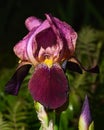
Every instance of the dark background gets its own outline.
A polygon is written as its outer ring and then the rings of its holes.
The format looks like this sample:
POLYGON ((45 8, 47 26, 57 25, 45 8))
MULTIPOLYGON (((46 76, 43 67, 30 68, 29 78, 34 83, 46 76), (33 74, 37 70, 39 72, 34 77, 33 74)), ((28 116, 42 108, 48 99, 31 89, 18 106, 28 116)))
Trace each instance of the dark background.
POLYGON ((6 62, 5 62, 7 58, 11 59, 12 51, 12 47, 27 33, 27 29, 25 27, 24 22, 26 18, 32 15, 44 19, 44 13, 50 13, 55 16, 67 22, 71 25, 72 25, 75 30, 78 31, 83 25, 87 25, 87 24, 99 29, 103 29, 104 27, 104 17, 103 19, 104 11, 103 4, 101 0, 97 1, 89 0, 28 0, 30 1, 22 0, 1 0, 0 3, 0 46, 0 55, 2 55, 1 61, 0 65, 11 66, 12 66, 11 60, 9 60, 11 62, 7 64, 6 62))

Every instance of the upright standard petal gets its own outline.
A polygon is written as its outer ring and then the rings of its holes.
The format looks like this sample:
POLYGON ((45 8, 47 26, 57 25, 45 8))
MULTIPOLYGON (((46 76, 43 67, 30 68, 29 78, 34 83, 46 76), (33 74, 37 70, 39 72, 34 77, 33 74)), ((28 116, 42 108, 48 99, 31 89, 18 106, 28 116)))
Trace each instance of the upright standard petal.
POLYGON ((63 60, 63 59, 67 59, 67 61, 70 57, 71 56, 74 54, 76 43, 77 38, 77 34, 71 26, 66 23, 61 21, 57 18, 54 17, 50 14, 46 14, 46 17, 50 25, 57 37, 58 52, 57 50, 59 57, 58 55, 57 61, 59 62, 63 60))
POLYGON ((21 59, 24 60, 28 60, 28 57, 26 51, 27 43, 27 39, 28 38, 24 39, 20 41, 18 41, 20 42, 16 44, 13 49, 15 54, 21 59))
POLYGON ((56 36, 54 32, 50 26, 49 28, 47 28, 44 30, 40 32, 36 35, 36 39, 38 46, 38 51, 41 47, 45 49, 47 49, 45 48, 51 47, 55 45, 56 45, 57 41, 56 43, 56 36))
MULTIPOLYGON (((27 48, 28 42, 31 36, 35 30, 32 30, 32 31, 28 33, 25 37, 16 44, 13 49, 14 52, 18 57, 19 58, 24 61, 29 61, 28 53, 27 52, 27 48)), ((33 47, 31 48, 35 47, 33 48, 36 48, 36 45, 34 44, 34 47, 33 44, 32 45, 33 47)), ((34 42, 30 41, 32 42, 32 43, 34 42)))
POLYGON ((68 94, 68 82, 65 76, 63 71, 60 67, 59 65, 55 64, 51 67, 50 68, 44 64, 41 64, 37 66, 35 71, 32 77, 29 82, 29 89, 31 94, 34 99, 34 100, 39 102, 46 107, 51 109, 55 109, 61 106, 66 102, 68 94))
POLYGON ((59 30, 62 36, 64 37, 67 42, 68 47, 70 51, 73 51, 75 49, 77 37, 77 34, 71 26, 65 22, 61 21, 57 18, 52 19, 54 20, 54 22, 59 30))
POLYGON ((31 65, 26 65, 22 66, 16 70, 16 71, 12 77, 8 82, 5 87, 5 92, 13 95, 17 95, 21 84, 25 77, 28 73, 29 69, 30 69, 31 65))
POLYGON ((42 20, 35 18, 37 17, 31 16, 29 17, 25 20, 25 24, 28 30, 30 31, 34 28, 37 28, 42 22, 42 20))

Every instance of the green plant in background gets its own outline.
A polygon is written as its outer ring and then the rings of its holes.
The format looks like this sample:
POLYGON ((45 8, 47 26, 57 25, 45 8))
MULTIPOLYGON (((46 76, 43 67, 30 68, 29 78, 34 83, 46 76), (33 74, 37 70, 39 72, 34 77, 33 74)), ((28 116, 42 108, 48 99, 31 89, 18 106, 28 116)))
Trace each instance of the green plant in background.
POLYGON ((3 120, 3 116, 1 112, 0 115, 0 129, 3 130, 11 130, 11 128, 8 122, 3 120))

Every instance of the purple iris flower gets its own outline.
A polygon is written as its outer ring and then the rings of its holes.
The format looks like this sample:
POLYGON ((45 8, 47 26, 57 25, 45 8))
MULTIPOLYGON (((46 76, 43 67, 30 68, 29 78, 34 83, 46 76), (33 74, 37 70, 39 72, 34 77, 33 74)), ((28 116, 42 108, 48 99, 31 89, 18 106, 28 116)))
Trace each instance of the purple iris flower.
POLYGON ((64 73, 65 68, 76 71, 80 73, 82 73, 81 67, 82 68, 83 68, 77 59, 73 56, 74 54, 76 43, 77 38, 77 34, 73 29, 71 26, 66 23, 61 21, 57 18, 49 14, 45 14, 46 18, 44 21, 43 21, 32 16, 26 19, 25 24, 29 32, 25 37, 14 46, 14 51, 17 56, 20 60, 19 66, 18 67, 16 71, 12 77, 6 85, 6 87, 5 91, 10 94, 17 95, 21 84, 28 72, 31 66, 34 66, 34 72, 29 82, 28 87, 32 96, 34 100, 39 102, 43 105, 48 108, 55 109, 61 106, 66 102, 68 95, 69 90, 68 83, 67 79, 64 73))

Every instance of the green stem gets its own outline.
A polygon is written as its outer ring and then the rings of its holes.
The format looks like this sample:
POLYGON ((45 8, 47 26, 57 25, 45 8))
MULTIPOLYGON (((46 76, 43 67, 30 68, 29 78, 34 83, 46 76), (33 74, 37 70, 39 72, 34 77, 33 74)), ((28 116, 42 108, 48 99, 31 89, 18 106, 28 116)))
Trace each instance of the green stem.
POLYGON ((40 120, 41 126, 39 130, 59 130, 59 125, 60 119, 59 121, 60 117, 60 114, 55 111, 56 110, 47 111, 43 108, 45 107, 40 104, 41 103, 35 102, 34 104, 36 112, 37 112, 38 119, 40 120))
POLYGON ((47 127, 48 129, 48 124, 49 122, 47 114, 44 108, 40 103, 36 102, 34 104, 35 109, 37 113, 38 119, 40 120, 41 124, 40 130, 48 130, 47 127))

